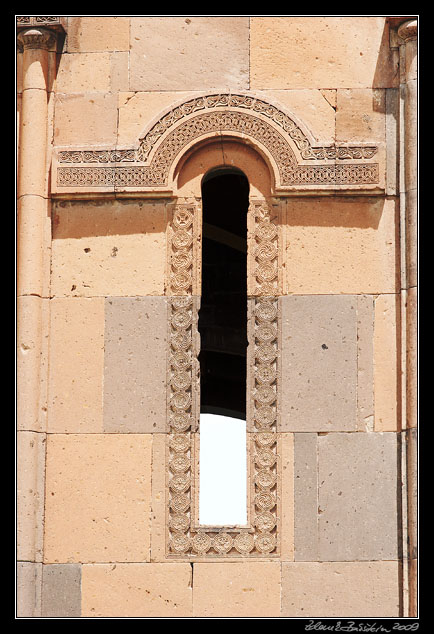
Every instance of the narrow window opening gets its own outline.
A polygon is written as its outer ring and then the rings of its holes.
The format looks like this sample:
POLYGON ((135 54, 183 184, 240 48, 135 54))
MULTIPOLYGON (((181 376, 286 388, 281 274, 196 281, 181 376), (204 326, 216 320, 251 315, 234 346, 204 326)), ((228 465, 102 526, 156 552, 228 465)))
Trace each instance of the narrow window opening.
POLYGON ((223 167, 214 170, 205 177, 202 184, 203 223, 202 256, 202 294, 198 326, 201 339, 200 366, 200 390, 201 396, 200 441, 199 522, 203 525, 238 525, 247 524, 246 404, 247 298, 247 213, 249 201, 249 185, 246 177, 239 169, 223 167))

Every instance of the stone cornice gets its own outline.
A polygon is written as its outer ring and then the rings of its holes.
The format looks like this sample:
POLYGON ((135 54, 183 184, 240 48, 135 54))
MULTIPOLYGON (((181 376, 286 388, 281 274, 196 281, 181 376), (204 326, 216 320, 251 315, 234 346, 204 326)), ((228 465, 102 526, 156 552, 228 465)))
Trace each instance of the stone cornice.
POLYGON ((26 29, 32 27, 42 27, 49 28, 56 31, 61 32, 66 32, 66 18, 58 16, 16 16, 16 26, 18 31, 22 29, 26 29))

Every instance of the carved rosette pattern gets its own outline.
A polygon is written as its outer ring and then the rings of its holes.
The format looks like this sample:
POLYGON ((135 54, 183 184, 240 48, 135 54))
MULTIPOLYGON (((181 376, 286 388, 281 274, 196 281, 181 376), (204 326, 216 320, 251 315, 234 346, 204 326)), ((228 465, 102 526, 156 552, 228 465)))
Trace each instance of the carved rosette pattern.
POLYGON ((254 238, 250 240, 249 258, 253 260, 253 274, 256 283, 256 287, 253 291, 253 295, 274 296, 279 295, 279 228, 277 222, 277 214, 273 211, 273 207, 265 200, 255 200, 251 199, 249 207, 249 224, 252 228, 254 238))
POLYGON ((170 558, 277 557, 279 550, 278 526, 279 522, 279 460, 277 436, 277 418, 279 390, 279 317, 277 291, 277 277, 266 267, 261 269, 262 263, 271 264, 277 270, 278 234, 271 206, 264 200, 253 200, 249 207, 255 229, 254 259, 258 266, 258 280, 262 286, 262 296, 254 298, 254 315, 249 324, 254 353, 254 381, 250 390, 249 427, 254 430, 251 434, 250 465, 250 525, 246 527, 205 527, 197 525, 195 485, 195 432, 198 428, 199 416, 199 341, 197 329, 199 298, 192 294, 195 282, 192 264, 195 243, 199 240, 198 225, 195 221, 200 208, 198 203, 177 203, 174 208, 169 230, 168 290, 171 295, 168 301, 168 369, 166 473, 167 477, 167 526, 166 555, 170 558))
POLYGON ((59 152, 59 166, 57 170, 57 185, 63 187, 136 187, 169 186, 169 172, 177 157, 183 149, 204 135, 233 133, 253 138, 267 149, 274 162, 280 178, 280 186, 327 184, 332 185, 371 184, 379 182, 378 164, 368 163, 299 165, 288 138, 296 146, 303 161, 333 161, 371 159, 377 152, 377 146, 329 146, 313 147, 305 134, 289 116, 274 106, 260 99, 245 95, 216 94, 192 99, 174 108, 160 119, 139 142, 138 149, 106 150, 64 150, 59 152), (147 164, 124 166, 121 163, 143 163, 147 164), (71 163, 77 165, 73 167, 63 166, 71 163), (96 162, 100 167, 92 166, 96 162))
POLYGON ((168 418, 167 453, 168 501, 168 553, 183 555, 191 549, 190 527, 191 523, 192 457, 192 432, 196 427, 196 417, 195 396, 193 388, 193 374, 197 367, 197 354, 194 343, 194 321, 197 311, 194 298, 190 295, 169 298, 169 338, 168 373, 168 397, 167 402, 168 418))
POLYGON ((197 242, 196 230, 197 219, 199 208, 198 203, 178 203, 175 207, 169 229, 170 233, 169 241, 170 247, 168 282, 170 295, 193 295, 193 275, 195 263, 197 258, 195 246, 197 242))

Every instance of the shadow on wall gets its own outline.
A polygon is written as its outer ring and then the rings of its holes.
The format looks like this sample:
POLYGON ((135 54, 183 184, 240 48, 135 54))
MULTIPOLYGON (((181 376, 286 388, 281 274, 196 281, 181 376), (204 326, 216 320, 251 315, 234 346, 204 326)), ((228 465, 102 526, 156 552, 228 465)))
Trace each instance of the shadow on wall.
POLYGON ((117 200, 91 201, 58 201, 53 203, 52 210, 52 234, 53 240, 62 239, 107 236, 142 234, 145 233, 165 233, 167 221, 166 202, 159 200, 117 200))
POLYGON ((291 198, 291 207, 287 215, 287 226, 339 227, 349 228, 372 229, 377 230, 380 224, 383 213, 384 200, 377 197, 344 197, 334 197, 331 205, 331 197, 309 197, 308 201, 304 198, 291 198))

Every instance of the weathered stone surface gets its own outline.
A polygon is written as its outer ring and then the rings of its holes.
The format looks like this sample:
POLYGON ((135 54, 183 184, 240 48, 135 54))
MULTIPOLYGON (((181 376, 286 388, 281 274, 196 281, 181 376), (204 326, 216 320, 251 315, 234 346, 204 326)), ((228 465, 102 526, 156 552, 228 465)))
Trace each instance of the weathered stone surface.
POLYGON ((47 385, 49 310, 49 300, 36 296, 17 296, 17 430, 46 432, 47 404, 47 385))
POLYGON ((280 528, 281 534, 280 538, 281 546, 281 560, 286 561, 293 561, 295 545, 294 543, 295 533, 294 521, 295 515, 295 487, 296 477, 294 455, 295 457, 295 434, 287 433, 279 433, 281 445, 281 461, 280 465, 281 475, 281 523, 280 528))
POLYGON ((407 347, 406 362, 406 421, 405 426, 408 428, 416 428, 418 424, 418 321, 418 307, 417 288, 409 288, 406 294, 407 307, 406 310, 406 343, 407 347))
POLYGON ((55 98, 54 121, 54 144, 58 146, 67 146, 71 145, 82 146, 87 144, 94 145, 107 145, 115 148, 117 132, 117 99, 115 94, 107 92, 99 93, 94 92, 83 94, 57 94, 55 98), (85 127, 82 122, 86 121, 85 127))
POLYGON ((359 295, 357 298, 357 429, 360 431, 373 431, 374 419, 374 389, 373 366, 373 348, 374 326, 374 300, 373 296, 365 295, 359 295))
POLYGON ((127 201, 105 201, 101 203, 83 201, 59 203, 55 206, 52 257, 52 290, 54 296, 121 296, 164 295, 166 256, 166 207, 163 202, 127 201))
POLYGON ((153 16, 151 17, 136 17, 131 20, 130 90, 207 90, 211 89, 248 88, 249 68, 249 17, 194 16, 190 17, 170 16, 153 16))
POLYGON ((318 530, 318 475, 317 452, 317 433, 295 433, 294 438, 294 550, 294 560, 299 561, 317 561, 319 557, 318 530))
POLYGON ((62 93, 108 92, 111 87, 111 52, 105 52, 87 53, 71 53, 61 56, 57 73, 56 84, 56 92, 62 93))
POLYGON ((184 92, 159 91, 141 92, 129 92, 118 92, 118 141, 119 146, 124 146, 131 147, 137 144, 138 139, 142 137, 148 127, 152 126, 165 110, 172 108, 178 103, 194 97, 196 93, 184 92))
POLYGON ((193 579, 193 616, 198 617, 280 617, 280 562, 257 562, 243 561, 226 563, 195 563, 193 579))
POLYGON ((285 431, 330 431, 353 430, 356 424, 357 362, 357 298, 353 296, 287 296, 281 298, 282 322, 282 397, 280 430, 285 431))
POLYGON ((385 90, 386 126, 386 195, 398 195, 399 191, 399 120, 400 98, 398 88, 390 88, 385 90))
POLYGON ((375 408, 374 427, 375 431, 396 431, 398 422, 398 357, 397 328, 399 332, 399 296, 392 294, 388 295, 379 295, 375 300, 374 345, 374 398, 375 408))
POLYGON ((396 199, 342 197, 290 198, 287 203, 287 218, 284 230, 285 265, 286 275, 285 293, 309 294, 370 293, 394 293, 398 287, 398 276, 396 268, 396 229, 398 218, 398 208, 396 199))
POLYGON ((105 301, 104 382, 104 431, 114 433, 149 433, 166 431, 166 383, 167 363, 166 359, 167 321, 167 300, 163 297, 108 297, 105 301))
POLYGON ((113 434, 53 434, 48 437, 47 448, 44 558, 46 563, 129 562, 149 561, 149 545, 151 481, 151 453, 152 437, 148 434, 139 435, 113 434))
POLYGON ((108 16, 74 16, 68 18, 68 25, 66 45, 66 49, 69 53, 80 52, 113 51, 129 51, 129 39, 130 17, 108 16))
POLYGON ((192 617, 192 570, 189 563, 147 563, 143 564, 133 563, 127 564, 106 564, 86 565, 82 566, 82 617, 115 617, 119 618, 144 617, 192 617))
POLYGON ((37 561, 42 561, 43 541, 44 493, 45 463, 45 448, 46 438, 45 434, 28 431, 19 431, 17 435, 17 554, 18 560, 37 561))
POLYGON ((397 467, 398 455, 396 433, 333 433, 318 437, 318 481, 319 485, 318 504, 319 519, 318 524, 320 561, 357 561, 396 560, 398 555, 397 550, 398 526, 399 521, 397 499, 397 467))
POLYGON ((251 89, 340 88, 379 88, 397 85, 398 78, 396 57, 389 48, 389 32, 385 17, 371 16, 298 16, 268 17, 250 17, 250 63, 251 89))
POLYGON ((76 618, 81 616, 81 565, 77 564, 51 564, 43 566, 42 575, 42 605, 41 616, 46 617, 69 618, 76 618))
POLYGON ((299 90, 289 89, 291 90, 267 90, 260 93, 266 100, 276 104, 277 107, 290 115, 295 116, 297 123, 308 130, 318 144, 334 144, 335 140, 336 112, 336 90, 323 91, 315 89, 311 90, 307 89, 299 90))
POLYGON ((167 534, 166 521, 166 474, 167 470, 166 459, 166 450, 167 434, 154 433, 152 436, 152 490, 151 517, 150 558, 151 562, 161 562, 165 560, 167 534))
POLYGON ((385 142, 385 118, 386 106, 384 89, 337 89, 336 121, 336 142, 341 143, 368 143, 377 144, 385 142))
POLYGON ((18 561, 16 571, 17 571, 16 586, 16 614, 18 618, 32 618, 41 616, 41 595, 42 573, 42 563, 37 563, 25 561, 18 561))
POLYGON ((327 617, 349 618, 386 617, 400 617, 399 561, 382 561, 380 562, 330 562, 320 563, 282 562, 282 617, 302 617, 306 618, 327 617))
POLYGON ((104 298, 53 298, 51 303, 50 353, 49 376, 49 410, 47 431, 53 433, 102 432, 103 402, 104 335, 104 298))

